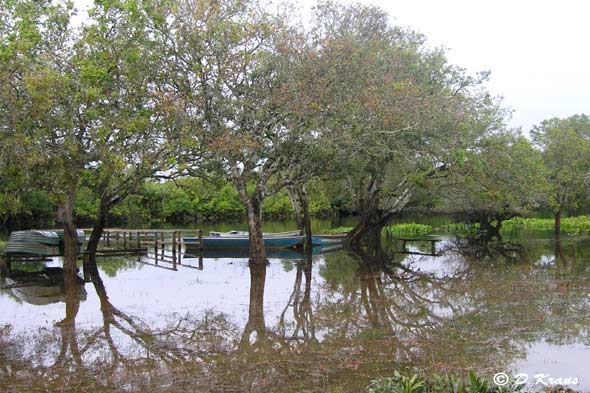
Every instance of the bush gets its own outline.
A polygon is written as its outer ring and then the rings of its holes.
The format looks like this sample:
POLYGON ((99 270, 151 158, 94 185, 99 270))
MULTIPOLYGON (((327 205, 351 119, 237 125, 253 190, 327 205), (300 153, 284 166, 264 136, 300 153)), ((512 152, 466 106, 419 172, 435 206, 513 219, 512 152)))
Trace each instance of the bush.
MULTIPOLYGON (((502 228, 503 231, 510 232, 522 230, 537 231, 552 231, 554 228, 554 220, 551 218, 524 218, 518 217, 504 221, 502 228)), ((590 234, 590 216, 579 216, 577 217, 567 217, 562 219, 561 224, 561 231, 570 235, 590 234)))
POLYGON ((395 236, 404 235, 424 235, 428 234, 432 232, 433 228, 432 226, 428 225, 413 223, 402 223, 400 224, 395 224, 384 228, 385 232, 395 236))
POLYGON ((433 375, 432 378, 427 380, 414 375, 410 377, 402 375, 396 370, 393 377, 380 379, 372 381, 368 388, 368 393, 474 393, 501 393, 520 392, 524 387, 524 385, 515 386, 510 383, 504 386, 498 386, 484 378, 476 375, 473 371, 470 371, 468 377, 465 378, 448 375, 433 375))

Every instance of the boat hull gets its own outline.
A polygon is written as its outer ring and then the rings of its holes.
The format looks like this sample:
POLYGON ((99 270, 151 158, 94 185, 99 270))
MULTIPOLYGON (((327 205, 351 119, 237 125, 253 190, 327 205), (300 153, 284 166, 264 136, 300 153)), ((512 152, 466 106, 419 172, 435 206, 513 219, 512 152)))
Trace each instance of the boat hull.
MULTIPOLYGON (((210 231, 210 237, 249 237, 249 231, 241 231, 233 230, 228 232, 220 232, 210 231)), ((301 231, 297 230, 293 231, 274 233, 263 233, 263 237, 288 237, 297 236, 301 235, 301 231)))
MULTIPOLYGON (((207 249, 215 248, 244 249, 249 248, 250 244, 249 237, 242 236, 228 237, 208 236, 206 237, 202 237, 202 248, 207 249)), ((304 236, 268 236, 263 238, 264 246, 267 248, 277 248, 277 249, 294 247, 302 243, 304 236)), ((182 239, 188 246, 191 243, 199 243, 199 237, 186 237, 182 239)))

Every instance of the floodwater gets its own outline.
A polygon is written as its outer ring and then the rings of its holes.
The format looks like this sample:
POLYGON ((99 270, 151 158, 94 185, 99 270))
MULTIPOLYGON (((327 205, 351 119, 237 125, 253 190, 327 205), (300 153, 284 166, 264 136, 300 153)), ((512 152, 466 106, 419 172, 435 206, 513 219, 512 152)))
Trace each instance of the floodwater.
MULTIPOLYGON (((432 257, 428 243, 409 243, 409 255, 389 243, 385 250, 362 255, 345 250, 330 250, 307 257, 293 252, 272 253, 267 265, 250 265, 246 255, 220 253, 200 257, 183 252, 181 263, 155 262, 152 255, 99 259, 97 269, 86 269, 86 283, 71 284, 49 294, 29 285, 0 290, 0 391, 15 392, 59 391, 101 392, 363 392, 371 379, 392 375, 393 370, 413 370, 425 373, 464 373, 470 368, 490 377, 499 372, 537 374, 544 373, 553 378, 578 378, 578 384, 569 387, 590 392, 590 240, 571 238, 560 243, 536 238, 509 243, 491 243, 477 246, 445 237, 432 257)), ((47 266, 62 266, 57 258, 47 266)))

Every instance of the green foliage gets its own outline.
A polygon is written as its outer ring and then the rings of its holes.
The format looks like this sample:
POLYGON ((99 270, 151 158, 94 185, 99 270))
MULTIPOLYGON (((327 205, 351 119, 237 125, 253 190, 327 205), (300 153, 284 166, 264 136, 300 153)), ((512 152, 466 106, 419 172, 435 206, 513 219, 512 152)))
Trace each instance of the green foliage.
POLYGON ((0 240, 0 252, 3 251, 6 245, 6 242, 0 240))
MULTIPOLYGON (((551 231, 554 227, 554 219, 534 218, 523 218, 517 217, 504 222, 502 230, 508 233, 521 230, 538 231, 551 231)), ((586 235, 590 234, 590 216, 579 216, 577 217, 568 217, 562 219, 561 227, 561 231, 570 235, 586 235)))
POLYGON ((576 207, 580 194, 586 194, 587 187, 590 183, 590 118, 585 115, 576 115, 563 119, 555 118, 543 121, 540 125, 535 127, 531 133, 536 144, 541 148, 545 169, 546 176, 550 186, 549 202, 555 213, 560 216, 566 207, 576 207))
POLYGON ((422 378, 415 374, 409 377, 401 374, 396 370, 393 377, 380 379, 372 381, 368 389, 368 393, 411 393, 415 392, 424 393, 510 393, 523 391, 524 385, 515 386, 514 384, 508 384, 505 386, 497 386, 485 378, 477 375, 471 370, 466 378, 449 375, 441 375, 435 374, 429 379, 422 378))
POLYGON ((430 233, 433 231, 433 227, 429 225, 420 224, 414 223, 399 223, 401 224, 396 224, 385 227, 384 230, 385 232, 395 236, 400 235, 425 235, 430 233))
POLYGON ((524 136, 507 132, 495 132, 477 141, 472 148, 464 152, 464 157, 460 164, 455 167, 451 175, 452 181, 442 179, 441 195, 436 195, 439 208, 444 211, 464 215, 471 219, 488 221, 499 220, 529 213, 540 207, 546 198, 547 192, 547 184, 545 180, 542 156, 524 136), (449 182, 451 186, 444 186, 449 182))
POLYGON ((394 372, 394 377, 372 381, 368 391, 370 393, 419 393, 423 392, 425 388, 425 384, 423 380, 419 379, 417 375, 409 377, 402 375, 397 371, 394 372))

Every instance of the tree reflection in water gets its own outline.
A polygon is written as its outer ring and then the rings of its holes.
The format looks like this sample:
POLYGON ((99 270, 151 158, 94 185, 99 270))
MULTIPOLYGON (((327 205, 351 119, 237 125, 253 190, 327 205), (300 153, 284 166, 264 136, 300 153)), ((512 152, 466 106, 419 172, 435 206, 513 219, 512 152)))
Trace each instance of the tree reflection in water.
POLYGON ((252 264, 247 267, 250 283, 247 320, 243 323, 231 321, 221 308, 180 316, 171 311, 162 327, 155 327, 111 303, 97 266, 85 266, 100 303, 101 325, 89 328, 76 326, 76 318, 80 304, 80 284, 72 283, 65 286, 65 316, 53 331, 41 330, 19 335, 12 334, 9 327, 0 328, 0 383, 10 391, 34 390, 49 391, 175 391, 231 392, 256 391, 290 392, 298 390, 317 391, 361 391, 370 378, 390 374, 394 368, 417 367, 427 372, 475 368, 487 372, 506 367, 517 359, 525 358, 528 343, 544 341, 565 345, 575 343, 590 344, 587 328, 590 315, 587 245, 556 243, 508 245, 504 243, 489 244, 474 250, 468 245, 446 241, 440 258, 409 256, 379 252, 337 252, 313 259, 310 254, 294 262, 287 301, 279 307, 276 320, 265 319, 265 305, 274 300, 265 298, 268 277, 266 264, 252 264))

